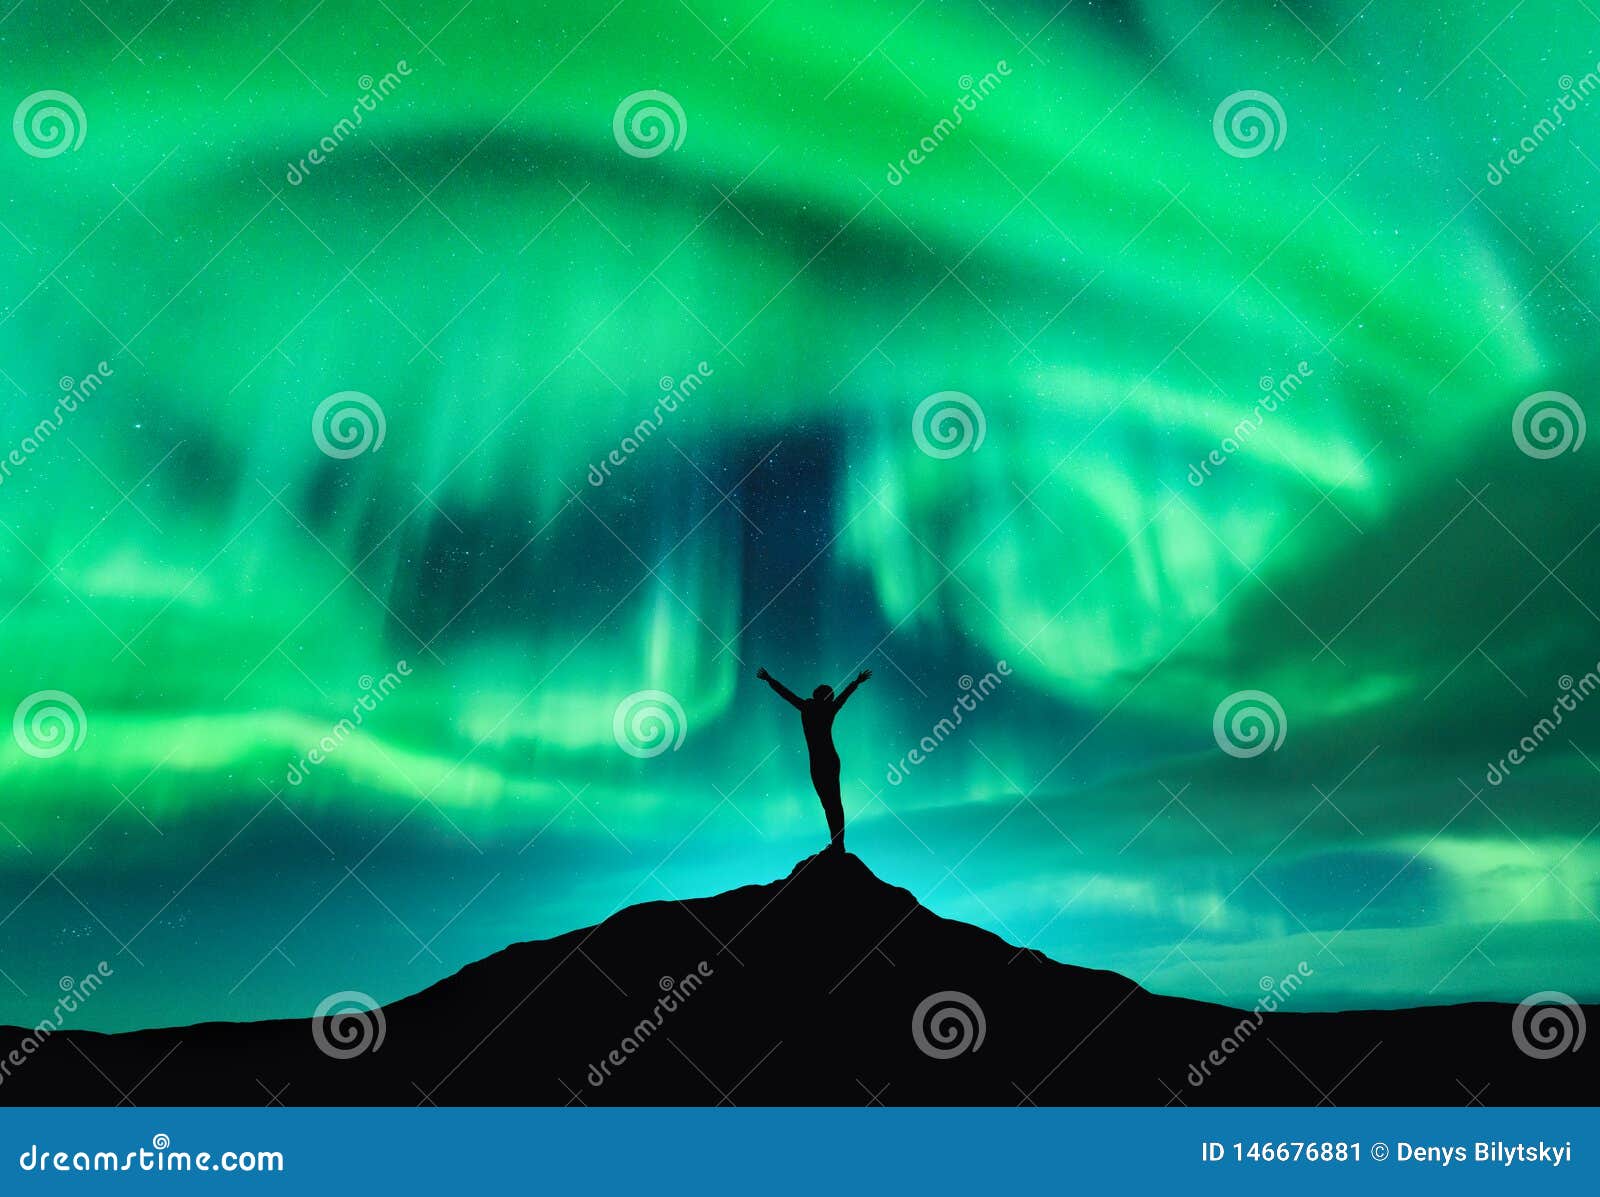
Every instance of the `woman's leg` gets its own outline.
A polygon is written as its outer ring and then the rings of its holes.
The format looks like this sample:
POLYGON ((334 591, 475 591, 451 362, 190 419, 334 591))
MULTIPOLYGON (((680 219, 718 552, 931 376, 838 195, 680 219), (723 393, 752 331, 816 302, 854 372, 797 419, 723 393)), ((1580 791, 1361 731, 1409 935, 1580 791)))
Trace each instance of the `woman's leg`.
POLYGON ((830 834, 830 848, 843 852, 844 847, 844 829, 845 825, 840 786, 840 765, 836 758, 832 761, 816 762, 811 769, 812 781, 823 807, 830 834))

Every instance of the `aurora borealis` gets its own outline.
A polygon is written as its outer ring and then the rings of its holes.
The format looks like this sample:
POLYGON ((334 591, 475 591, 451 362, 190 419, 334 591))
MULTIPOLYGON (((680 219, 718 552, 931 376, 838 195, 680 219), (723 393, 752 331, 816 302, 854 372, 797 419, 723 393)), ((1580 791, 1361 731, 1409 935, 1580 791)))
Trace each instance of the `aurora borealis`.
POLYGON ((1414 6, 1215 4, 603 0, 599 5, 356 3, 176 4, 20 5, 0 22, 7 106, 56 90, 81 106, 82 144, 43 156, 6 141, 0 207, 0 610, 7 711, 48 690, 80 704, 82 744, 48 756, 0 740, 0 1023, 33 1023, 65 977, 116 968, 75 1025, 99 1028, 305 1014, 335 990, 398 998, 505 944, 596 922, 624 903, 703 894, 781 875, 826 837, 793 715, 754 679, 762 664, 797 690, 876 671, 837 724, 851 850, 930 906, 1070 962, 1122 971, 1156 991, 1241 1003, 1306 961, 1303 1010, 1600 990, 1600 704, 1580 704, 1498 785, 1485 777, 1600 661, 1595 445, 1542 457, 1520 448, 1513 417, 1528 396, 1557 391, 1591 414, 1600 272, 1600 102, 1579 88, 1600 62, 1600 18, 1569 4, 1414 6), (1277 749, 1235 756, 1212 733, 1219 703, 1242 690, 1271 695, 1287 728, 1277 749), (1248 90, 1282 106, 1282 144, 1229 153, 1213 131, 1220 104, 1248 90), (683 740, 663 753, 624 751, 618 705, 646 690, 677 703, 683 740), (682 110, 676 148, 629 152, 617 109, 638 92, 666 93, 682 110), (919 403, 943 391, 971 398, 965 452, 961 422, 913 429, 919 403), (969 711, 961 695, 1005 661, 1005 679, 969 711), (938 743, 897 785, 888 771, 927 736, 938 743), (313 425, 320 404, 349 391, 346 423, 313 425))

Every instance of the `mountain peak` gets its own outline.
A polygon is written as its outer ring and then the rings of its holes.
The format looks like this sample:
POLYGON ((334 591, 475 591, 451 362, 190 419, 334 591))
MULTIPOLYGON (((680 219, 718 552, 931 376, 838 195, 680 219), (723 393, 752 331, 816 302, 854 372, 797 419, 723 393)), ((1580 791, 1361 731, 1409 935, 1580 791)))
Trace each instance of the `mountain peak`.
MULTIPOLYGON (((1316 1104, 1337 1087, 1340 1104, 1440 1104, 1456 1100, 1457 1076, 1492 1082, 1499 1103, 1580 1101, 1587 1090, 1571 1054, 1538 1061, 1518 1050, 1510 1007, 1486 1004, 1379 1013, 1327 1014, 1265 1013, 1153 995, 1119 974, 1064 965, 974 926, 939 917, 849 853, 824 852, 800 861, 781 879, 708 897, 628 906, 595 926, 506 948, 407 999, 338 1018, 205 1025, 113 1035, 66 1031, 49 1037, 0 1090, 0 1099, 34 1104, 115 1102, 106 1077, 142 1076, 140 1101, 161 1104, 246 1104, 257 1101, 261 1082, 303 1104, 860 1104, 874 1095, 887 1104, 1168 1104, 1175 1094, 1187 1104, 1316 1104)), ((0 1055, 28 1034, 0 1031, 0 1055)))

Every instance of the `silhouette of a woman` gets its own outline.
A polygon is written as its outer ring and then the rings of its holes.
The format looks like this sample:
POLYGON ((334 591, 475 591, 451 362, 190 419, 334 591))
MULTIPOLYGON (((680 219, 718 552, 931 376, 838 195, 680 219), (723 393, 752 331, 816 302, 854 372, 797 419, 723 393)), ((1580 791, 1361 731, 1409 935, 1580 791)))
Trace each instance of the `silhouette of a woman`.
POLYGON ((801 699, 761 667, 756 675, 800 713, 809 756, 810 774, 815 790, 822 804, 830 833, 830 849, 842 853, 844 849, 844 831, 845 823, 840 790, 840 760, 832 740, 832 725, 838 711, 861 683, 871 677, 871 670, 865 670, 836 697, 830 685, 818 685, 810 699, 801 699))

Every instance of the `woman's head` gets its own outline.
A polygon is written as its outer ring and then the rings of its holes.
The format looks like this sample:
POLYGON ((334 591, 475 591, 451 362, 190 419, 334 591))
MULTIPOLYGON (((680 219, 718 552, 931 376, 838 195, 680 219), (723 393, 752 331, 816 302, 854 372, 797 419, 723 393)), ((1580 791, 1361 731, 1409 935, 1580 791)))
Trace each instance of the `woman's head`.
POLYGON ((824 684, 816 687, 813 692, 812 698, 816 700, 832 699, 834 693, 831 686, 824 684))

